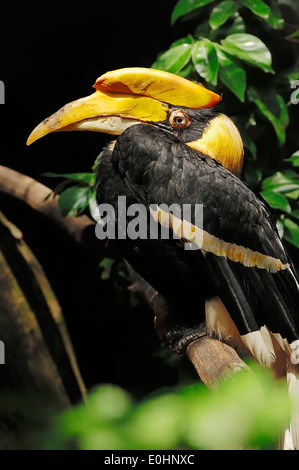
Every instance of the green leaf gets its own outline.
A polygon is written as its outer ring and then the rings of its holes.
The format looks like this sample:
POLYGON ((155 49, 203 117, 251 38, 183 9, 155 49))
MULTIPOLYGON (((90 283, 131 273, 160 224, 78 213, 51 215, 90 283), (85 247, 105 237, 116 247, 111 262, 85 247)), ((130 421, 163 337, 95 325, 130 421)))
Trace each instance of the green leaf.
POLYGON ((219 66, 219 76, 221 81, 238 97, 241 102, 244 102, 245 97, 246 83, 246 74, 243 68, 236 64, 236 62, 218 46, 216 49, 217 50, 217 54, 219 66))
POLYGON ((256 15, 263 18, 263 19, 267 19, 269 17, 271 10, 269 6, 265 4, 262 0, 241 0, 242 4, 249 9, 256 15))
POLYGON ((270 0, 270 14, 266 21, 272 28, 277 29, 282 29, 284 26, 284 19, 282 18, 278 2, 277 0, 270 0))
POLYGON ((188 43, 186 43, 174 47, 161 54, 157 59, 151 67, 167 71, 172 73, 177 74, 186 66, 191 57, 192 45, 188 43))
POLYGON ((284 161, 291 162, 294 167, 299 167, 299 150, 297 151, 289 158, 284 161))
POLYGON ((81 181, 86 183, 90 185, 94 185, 95 181, 95 174, 93 173, 79 172, 81 173, 65 173, 59 174, 51 172, 46 172, 41 175, 48 177, 62 177, 70 179, 76 181, 81 181))
POLYGON ((250 34, 241 33, 237 33, 228 36, 221 41, 222 47, 226 52, 243 60, 251 65, 255 66, 260 68, 266 72, 274 73, 274 72, 271 66, 272 58, 270 52, 264 43, 258 38, 250 34))
POLYGON ((296 210, 293 210, 291 215, 293 216, 291 217, 294 217, 299 220, 299 209, 294 209, 296 210))
POLYGON ((256 159, 257 155, 257 150, 256 145, 252 138, 251 139, 247 133, 244 133, 242 136, 243 143, 244 147, 248 149, 249 153, 250 152, 254 159, 256 159))
POLYGON ((297 67, 295 67, 291 69, 286 71, 285 74, 288 81, 291 86, 293 81, 299 80, 299 68, 297 67))
POLYGON ((177 40, 172 43, 169 49, 170 49, 177 46, 187 44, 193 44, 194 40, 192 35, 190 34, 188 34, 188 35, 177 40))
POLYGON ((281 210, 281 211, 289 213, 291 212, 291 207, 286 197, 282 194, 278 192, 268 190, 262 192, 261 195, 272 208, 281 210))
POLYGON ((263 180, 262 187, 264 191, 273 191, 282 193, 286 193, 293 190, 299 189, 299 180, 295 176, 295 174, 291 171, 285 171, 284 173, 280 172, 277 172, 263 180))
MULTIPOLYGON (((256 145, 254 141, 250 135, 249 129, 251 125, 251 116, 246 111, 246 114, 241 114, 237 116, 234 116, 234 120, 241 135, 244 147, 246 147, 252 155, 253 159, 249 165, 251 170, 254 175, 255 169, 255 165, 253 160, 256 160, 257 154, 257 149, 256 145)), ((257 178, 257 182, 261 180, 261 172, 257 178)), ((244 170, 246 173, 246 169, 244 165, 244 170)), ((251 185, 255 187, 255 183, 251 185)), ((249 164, 248 157, 247 159, 246 159, 249 164)))
POLYGON ((76 216, 80 214, 88 205, 91 192, 89 187, 84 185, 76 185, 67 189, 61 193, 58 202, 58 206, 63 216, 76 216))
POLYGON ((289 123, 289 119, 288 110, 286 105, 281 95, 276 94, 275 90, 270 88, 260 89, 256 89, 250 86, 247 91, 248 97, 250 101, 254 102, 260 112, 272 125, 274 129, 281 144, 285 142, 286 134, 286 129, 289 123))
POLYGON ((55 193, 52 191, 50 191, 48 195, 43 199, 43 202, 46 202, 52 195, 54 199, 55 196, 55 193))
POLYGON ((297 201, 299 197, 299 189, 296 189, 291 191, 285 192, 285 196, 290 199, 295 200, 297 201))
POLYGON ((246 27, 243 18, 237 13, 236 12, 234 21, 233 22, 226 31, 226 36, 239 33, 246 33, 246 27))
POLYGON ((217 53, 215 48, 212 42, 207 39, 203 39, 195 42, 192 48, 192 61, 197 72, 197 73, 209 83, 215 85, 217 84, 218 68, 218 62, 217 53))
POLYGON ((216 29, 223 24, 237 12, 239 6, 237 2, 230 0, 226 0, 215 6, 215 7, 212 11, 209 19, 209 23, 212 29, 216 29))
POLYGON ((247 184, 253 188, 255 188, 259 187, 262 175, 262 172, 258 165, 258 161, 252 159, 248 159, 244 167, 243 172, 243 178, 247 184))
POLYGON ((198 8, 200 8, 212 2, 214 0, 179 0, 174 9, 171 18, 171 24, 175 23, 177 19, 193 11, 198 8))
POLYGON ((194 34, 194 35, 196 39, 200 39, 209 37, 211 30, 210 32, 210 28, 208 22, 205 21, 205 22, 200 23, 196 28, 194 34))
POLYGON ((55 417, 49 433, 46 434, 45 448, 69 449, 75 440, 76 448, 93 450, 102 449, 130 450, 163 449, 173 450, 178 449, 250 449, 273 448, 275 444, 275 437, 281 434, 288 424, 290 417, 290 405, 286 387, 282 381, 275 380, 268 370, 249 363, 252 374, 236 373, 233 380, 222 380, 214 393, 210 393, 202 384, 195 383, 171 392, 157 392, 152 396, 134 403, 128 393, 116 386, 102 385, 88 393, 84 403, 77 404, 55 417))
POLYGON ((299 225, 295 222, 288 218, 284 218, 284 238, 290 243, 298 248, 299 248, 299 225))
POLYGON ((110 278, 111 270, 115 260, 108 258, 102 258, 104 259, 100 262, 99 267, 102 268, 101 277, 102 280, 106 280, 110 278))
POLYGON ((194 67, 191 61, 189 61, 186 66, 181 69, 178 73, 178 75, 184 78, 190 79, 190 76, 193 75, 194 75, 194 67))
POLYGON ((299 36, 299 29, 298 29, 290 35, 289 38, 298 38, 299 36))
POLYGON ((68 179, 64 179, 64 180, 60 182, 60 183, 56 185, 53 191, 53 197, 57 196, 58 195, 63 192, 66 188, 72 184, 72 180, 68 179))

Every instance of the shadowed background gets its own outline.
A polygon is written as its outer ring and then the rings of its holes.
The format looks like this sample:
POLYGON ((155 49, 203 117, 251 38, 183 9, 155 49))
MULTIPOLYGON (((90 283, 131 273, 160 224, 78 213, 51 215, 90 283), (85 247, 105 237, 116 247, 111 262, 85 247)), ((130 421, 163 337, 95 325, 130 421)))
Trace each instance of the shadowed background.
MULTIPOLYGON (((107 71, 123 67, 138 66, 150 67, 160 52, 168 47, 175 38, 184 34, 184 24, 170 27, 170 15, 175 4, 174 0, 143 2, 133 0, 128 2, 52 2, 39 7, 32 4, 5 5, 5 13, 2 17, 5 27, 1 34, 3 53, 0 79, 5 83, 5 105, 0 107, 1 125, 1 164, 7 166, 32 177, 52 188, 60 181, 41 176, 46 170, 59 173, 89 171, 103 146, 110 140, 109 136, 96 133, 56 133, 26 148, 26 140, 29 134, 38 123, 68 102, 94 92, 92 86, 98 76, 107 71)), ((43 267, 61 305, 73 343, 83 378, 88 387, 101 382, 113 382, 142 394, 177 380, 176 369, 168 368, 161 357, 153 357, 159 344, 153 325, 152 313, 148 311, 128 294, 125 288, 117 289, 109 280, 103 281, 97 259, 72 241, 53 224, 38 216, 31 209, 1 194, 1 209, 9 219, 21 229, 25 239, 43 267)))

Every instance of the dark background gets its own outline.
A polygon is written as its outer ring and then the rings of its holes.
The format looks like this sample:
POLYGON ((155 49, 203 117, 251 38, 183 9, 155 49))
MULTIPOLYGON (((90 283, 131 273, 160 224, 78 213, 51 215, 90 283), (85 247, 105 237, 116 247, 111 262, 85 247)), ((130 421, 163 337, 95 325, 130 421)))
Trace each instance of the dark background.
POLYGON ((1 112, 5 125, 3 136, 7 145, 5 155, 1 156, 1 162, 33 176, 38 176, 42 171, 71 170, 76 171, 89 170, 103 143, 107 141, 107 137, 96 134, 67 134, 51 136, 44 142, 38 142, 27 150, 25 143, 30 132, 38 123, 69 101, 93 93, 93 85, 97 77, 109 70, 133 66, 151 66, 159 52, 168 47, 178 33, 177 28, 170 27, 170 16, 176 1, 169 0, 145 2, 132 0, 128 1, 104 2, 99 0, 94 2, 48 2, 37 7, 35 3, 23 2, 16 6, 12 5, 4 7, 7 13, 1 18, 4 25, 4 34, 1 42, 4 46, 5 64, 1 71, 0 79, 4 81, 6 89, 6 105, 1 112))
MULTIPOLYGON (((109 136, 95 133, 55 133, 26 148, 26 139, 36 125, 68 102, 93 93, 93 85, 97 77, 109 70, 133 66, 150 67, 160 52, 168 48, 172 41, 184 35, 184 24, 170 25, 170 16, 176 2, 172 0, 130 1, 107 2, 95 1, 31 3, 25 2, 12 3, 2 8, 1 36, 2 54, 0 79, 5 83, 5 105, 0 106, 1 130, 1 164, 31 176, 51 187, 58 182, 41 176, 44 171, 61 172, 89 171, 102 146, 110 140, 109 136)), ((132 305, 128 294, 124 291, 119 296, 112 281, 102 281, 97 259, 78 246, 48 221, 42 218, 20 203, 0 194, 0 207, 9 219, 21 228, 24 238, 40 261, 52 285, 64 312, 83 377, 88 387, 104 382, 117 383, 138 395, 150 392, 156 388, 177 383, 178 369, 169 366, 158 353, 160 346, 154 330, 152 313, 137 301, 132 305)))

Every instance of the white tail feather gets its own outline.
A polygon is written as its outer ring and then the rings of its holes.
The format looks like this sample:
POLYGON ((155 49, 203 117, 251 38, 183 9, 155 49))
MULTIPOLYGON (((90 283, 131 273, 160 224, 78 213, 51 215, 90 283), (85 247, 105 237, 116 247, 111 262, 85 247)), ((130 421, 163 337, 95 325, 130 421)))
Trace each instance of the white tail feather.
POLYGON ((286 432, 285 439, 284 450, 299 450, 299 365, 292 362, 292 356, 287 359, 287 376, 288 390, 291 402, 291 420, 290 429, 286 432))
POLYGON ((279 447, 285 450, 299 450, 299 340, 295 341, 290 344, 277 333, 271 333, 265 325, 259 331, 255 331, 241 336, 238 331, 227 310, 219 298, 217 297, 206 301, 206 321, 208 334, 228 343, 240 353, 251 354, 263 365, 272 368, 278 378, 286 375, 291 406, 291 423, 289 428, 285 431, 282 443, 280 440, 279 447))

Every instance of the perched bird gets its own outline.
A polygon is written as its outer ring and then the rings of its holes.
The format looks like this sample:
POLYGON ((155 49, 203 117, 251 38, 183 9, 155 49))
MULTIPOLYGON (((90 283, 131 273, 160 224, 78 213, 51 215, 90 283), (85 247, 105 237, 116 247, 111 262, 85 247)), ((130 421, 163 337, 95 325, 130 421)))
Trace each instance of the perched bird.
MULTIPOLYGON (((97 202, 114 208, 111 223, 125 219, 123 227, 128 228, 133 221, 134 209, 146 208, 143 214, 145 229, 140 237, 118 232, 118 243, 123 255, 137 272, 165 298, 170 312, 165 341, 172 350, 182 352, 190 339, 195 338, 205 321, 207 333, 228 343, 242 353, 251 354, 262 364, 273 368, 279 376, 287 373, 292 395, 299 395, 299 387, 296 375, 299 359, 299 286, 295 271, 279 236, 271 209, 261 197, 253 192, 240 178, 243 160, 243 147, 241 138, 235 124, 220 111, 220 96, 195 83, 168 73, 150 69, 128 68, 106 73, 96 80, 94 94, 68 104, 37 126, 28 138, 28 144, 51 132, 65 130, 89 130, 118 135, 118 139, 104 148, 97 170, 97 202), (125 196, 126 207, 120 210, 119 196, 125 196), (153 219, 158 225, 158 235, 153 236, 153 219), (168 237, 162 237, 163 229, 168 229, 168 237)), ((299 448, 299 428, 293 423, 293 446, 299 448)))

